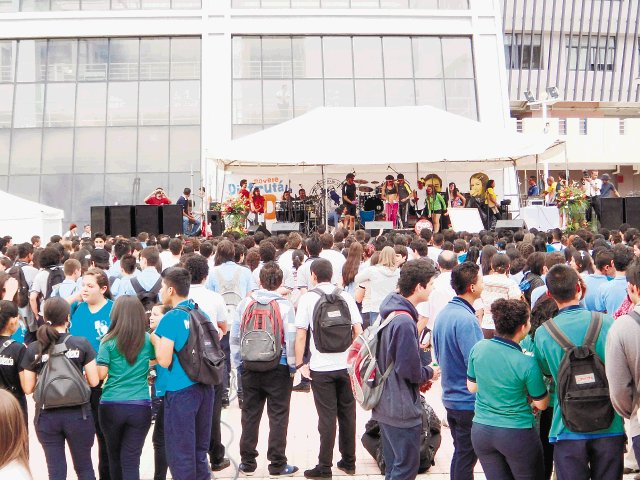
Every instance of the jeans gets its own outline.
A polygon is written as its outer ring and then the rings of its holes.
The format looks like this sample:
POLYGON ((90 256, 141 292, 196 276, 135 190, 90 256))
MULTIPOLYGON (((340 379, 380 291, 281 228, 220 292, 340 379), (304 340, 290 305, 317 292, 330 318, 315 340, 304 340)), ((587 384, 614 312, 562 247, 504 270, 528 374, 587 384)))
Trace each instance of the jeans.
POLYGON ((540 412, 539 433, 540 440, 542 444, 543 458, 545 472, 544 476, 545 480, 550 480, 553 472, 553 460, 554 444, 549 442, 549 434, 552 422, 554 409, 552 407, 548 407, 547 409, 540 412))
POLYGON ((501 428, 480 424, 473 422, 471 436, 474 449, 480 461, 487 479, 494 480, 542 480, 544 476, 544 470, 542 448, 538 433, 535 428, 524 429, 516 428, 501 428))
POLYGON ((152 436, 152 442, 154 450, 154 480, 166 480, 168 467, 165 447, 164 428, 164 398, 160 396, 160 401, 158 404, 157 415, 154 426, 154 430, 152 436))
POLYGON ((632 446, 636 461, 640 466, 640 436, 636 436, 632 438, 632 446))
POLYGON ((286 451, 290 404, 293 380, 286 365, 279 365, 274 370, 263 372, 243 370, 244 401, 241 414, 242 430, 240 441, 241 462, 253 468, 257 466, 256 459, 258 455, 256 448, 258 441, 260 424, 265 404, 267 405, 267 413, 269 420, 269 432, 267 458, 270 462, 269 469, 270 474, 279 472, 287 463, 286 451))
POLYGON ((223 378, 223 382, 221 386, 223 390, 223 396, 229 397, 230 379, 230 375, 232 367, 231 363, 230 338, 230 333, 229 331, 221 338, 220 343, 221 348, 225 354, 225 373, 223 378))
POLYGON ((399 204, 398 210, 398 214, 399 226, 403 228, 405 227, 408 221, 408 209, 409 203, 400 201, 399 204))
POLYGON ((450 480, 473 480, 473 469, 477 461, 477 457, 474 451, 471 439, 471 434, 472 422, 474 414, 474 410, 455 410, 446 408, 447 417, 454 445, 454 451, 451 462, 450 473, 450 480))
POLYGON ((587 440, 563 440, 556 442, 554 452, 554 460, 557 478, 559 480, 616 480, 622 478, 623 472, 623 461, 625 437, 621 436, 599 438, 587 440))
POLYGON ((355 465, 356 459, 355 452, 356 406, 350 383, 350 379, 346 369, 335 371, 323 372, 311 371, 313 395, 318 417, 318 429, 320 437, 320 450, 318 458, 318 468, 323 471, 331 471, 336 433, 336 419, 339 427, 339 450, 342 456, 342 460, 348 465, 355 465))
POLYGON ((221 422, 222 400, 222 388, 214 388, 214 401, 212 417, 211 430, 209 448, 209 459, 212 466, 223 461, 225 454, 225 448, 221 441, 221 422))
POLYGON ((408 428, 402 428, 396 427, 379 422, 382 441, 384 461, 385 461, 385 480, 407 480, 416 478, 420 467, 420 451, 421 443, 422 425, 418 425, 408 428))
POLYGON ((198 220, 194 220, 194 223, 190 223, 188 217, 183 217, 183 231, 185 235, 190 236, 197 236, 200 230, 201 222, 198 220))
POLYGON ((76 474, 79 480, 96 480, 92 462, 91 451, 95 437, 95 429, 93 419, 89 409, 85 408, 86 418, 83 418, 83 409, 79 407, 71 407, 48 410, 43 410, 35 423, 37 437, 44 450, 50 480, 67 480, 67 465, 65 455, 65 440, 68 444, 76 474))
POLYGON ((207 385, 195 384, 180 390, 166 392, 164 406, 165 444, 172 447, 166 449, 168 465, 174 480, 210 480, 211 474, 207 459, 207 455, 210 439, 214 397, 214 387, 207 385))
POLYGON ((389 203, 391 202, 385 202, 385 211, 386 221, 391 221, 394 229, 397 225, 397 217, 399 205, 397 202, 389 203))
POLYGON ((95 431, 98 443, 98 449, 99 459, 98 464, 99 480, 110 480, 110 474, 108 452, 106 442, 99 421, 99 411, 100 401, 102 394, 102 382, 97 386, 91 388, 91 410, 93 417, 95 431))

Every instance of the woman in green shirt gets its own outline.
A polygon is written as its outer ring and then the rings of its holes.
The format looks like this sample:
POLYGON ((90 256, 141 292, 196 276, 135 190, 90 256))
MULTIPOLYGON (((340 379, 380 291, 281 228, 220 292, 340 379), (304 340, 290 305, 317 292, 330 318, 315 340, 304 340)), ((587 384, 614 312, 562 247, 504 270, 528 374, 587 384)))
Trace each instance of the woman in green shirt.
POLYGON ((524 479, 531 480, 542 480, 544 473, 542 449, 539 437, 535 427, 535 419, 529 402, 530 398, 534 407, 543 410, 547 407, 549 398, 540 368, 534 358, 523 353, 519 344, 527 335, 530 328, 529 309, 526 303, 520 300, 497 299, 490 308, 495 324, 495 336, 490 340, 483 340, 474 346, 469 356, 467 386, 470 391, 476 393, 475 412, 471 435, 472 444, 488 480, 524 479))
POLYGON ((115 302, 111 314, 111 323, 108 331, 101 342, 97 358, 98 370, 101 380, 106 378, 99 408, 99 419, 106 441, 109 459, 109 471, 112 479, 139 480, 139 468, 142 449, 151 424, 151 400, 147 381, 151 359, 155 359, 155 353, 146 329, 147 318, 142 304, 136 296, 122 296, 115 302))
POLYGON ((438 192, 436 192, 432 185, 428 185, 426 189, 425 209, 424 211, 427 217, 429 218, 433 225, 433 230, 435 234, 440 231, 440 217, 447 211, 446 202, 443 196, 438 192))

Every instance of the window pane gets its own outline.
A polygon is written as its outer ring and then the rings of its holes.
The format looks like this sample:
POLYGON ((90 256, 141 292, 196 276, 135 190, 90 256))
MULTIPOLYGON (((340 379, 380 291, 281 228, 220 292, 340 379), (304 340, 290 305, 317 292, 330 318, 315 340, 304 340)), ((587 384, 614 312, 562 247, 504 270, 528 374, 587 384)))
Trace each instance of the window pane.
POLYGON ((112 4, 111 8, 114 10, 129 9, 140 9, 140 0, 112 0, 112 4))
POLYGON ((410 0, 410 8, 436 9, 438 6, 438 0, 410 0))
POLYGON ((105 205, 112 205, 116 204, 125 205, 129 205, 134 203, 132 198, 133 188, 133 183, 136 177, 136 174, 119 174, 115 175, 105 175, 105 205))
POLYGON ((323 96, 323 84, 322 80, 303 80, 299 79, 294 81, 294 116, 300 115, 316 107, 324 105, 323 96))
POLYGON ((413 74, 411 43, 410 37, 383 37, 384 66, 386 78, 411 78, 413 74))
POLYGON ((79 225, 83 225, 90 222, 90 206, 95 205, 104 205, 104 185, 102 176, 98 179, 91 175, 73 175, 73 200, 70 221, 77 223, 79 225))
POLYGON ((181 124, 200 124, 200 81, 173 81, 170 86, 171 90, 171 100, 170 113, 172 125, 181 124))
POLYGON ((81 6, 82 10, 110 10, 110 0, 81 0, 81 6))
POLYGON ((74 173, 104 173, 105 144, 105 128, 76 128, 75 133, 75 146, 74 173))
POLYGON ((407 8, 409 7, 408 0, 380 0, 381 4, 381 8, 407 8))
POLYGON ((293 116, 291 96, 292 86, 291 80, 265 80, 263 83, 263 97, 264 119, 264 124, 277 124, 292 118, 293 116))
POLYGON ((107 129, 106 160, 106 172, 136 172, 137 135, 137 128, 116 127, 107 129))
POLYGON ((0 175, 7 175, 8 173, 9 158, 10 148, 10 137, 11 131, 7 129, 3 130, 0 130, 0 175))
POLYGON ((139 125, 169 125, 169 82, 140 82, 139 125))
MULTIPOLYGON (((7 191, 8 191, 8 176, 0 176, 0 190, 7 191)), ((0 10, 2 7, 2 3, 0 0, 0 10)))
POLYGON ((56 10, 54 11, 61 10, 67 11, 80 10, 80 0, 51 0, 51 10, 56 10))
POLYGON ((322 47, 320 37, 307 37, 297 38, 293 37, 292 42, 294 78, 322 78, 322 47))
POLYGON ((325 106, 354 106, 354 85, 352 80, 327 80, 324 82, 325 94, 325 106))
POLYGON ((349 0, 321 0, 321 8, 349 8, 349 0))
POLYGON ((110 39, 109 62, 109 80, 138 80, 139 39, 110 39))
POLYGON ((380 0, 351 0, 351 8, 380 8, 380 0))
POLYGON ((469 9, 469 4, 468 0, 439 0, 439 8, 444 9, 469 9))
POLYGON ((446 99, 447 111, 473 119, 477 121, 477 109, 475 91, 475 85, 474 80, 445 80, 446 99))
POLYGON ((107 83, 79 83, 78 86, 76 108, 76 126, 101 126, 105 125, 106 119, 106 103, 107 83))
POLYGON ((14 128, 42 127, 44 99, 44 84, 20 84, 16 86, 15 98, 14 128))
POLYGON ((17 81, 24 82, 44 81, 46 76, 46 56, 47 44, 46 40, 19 40, 19 50, 17 72, 17 81))
POLYGON ((171 79, 200 79, 201 50, 201 38, 171 38, 171 79))
POLYGON ((77 52, 77 40, 50 40, 48 48, 47 81, 76 81, 77 52))
POLYGON ((14 175, 9 177, 9 193, 19 196, 23 198, 37 202, 39 201, 40 179, 39 175, 14 175))
POLYGON ((473 61, 470 38, 448 38, 444 37, 442 40, 442 49, 444 65, 444 74, 446 78, 473 78, 474 74, 473 65, 473 61))
POLYGON ((9 84, 7 85, 0 85, 0 128, 10 128, 11 126, 12 115, 13 105, 13 97, 14 85, 9 84))
POLYGON ((351 78, 353 75, 352 62, 351 37, 323 37, 323 50, 324 72, 326 78, 351 78))
POLYGON ((319 8, 320 6, 320 0, 291 0, 291 6, 294 8, 319 8))
POLYGON ((233 124, 262 124, 262 89, 260 80, 235 80, 233 83, 233 124))
POLYGON ((290 38, 274 38, 264 37, 262 40, 262 70, 263 78, 292 78, 292 63, 291 42, 290 38))
POLYGON ((254 133, 263 129, 263 125, 232 125, 232 138, 234 139, 238 138, 254 133))
POLYGON ((443 78, 443 72, 441 46, 441 40, 437 37, 415 37, 412 39, 413 53, 413 59, 416 78, 443 78))
MULTIPOLYGON (((192 183, 192 178, 190 172, 185 173, 176 173, 169 175, 169 198, 173 199, 177 199, 182 193, 185 187, 190 187, 192 183)), ((199 171, 194 171, 193 180, 193 190, 197 191, 197 189, 200 184, 200 176, 199 171)))
POLYGON ((200 169, 201 148, 200 131, 200 127, 185 127, 180 126, 176 127, 171 127, 170 134, 170 165, 169 169, 171 172, 196 170, 200 169))
POLYGON ((78 81, 105 81, 107 78, 107 68, 109 60, 108 49, 108 39, 80 39, 79 44, 78 81))
POLYGON ((52 127, 73 126, 74 122, 75 90, 76 83, 48 83, 47 87, 45 111, 45 126, 52 127))
MULTIPOLYGON (((42 167, 42 173, 71 173, 72 169, 73 147, 73 129, 69 128, 45 128, 43 138, 42 167)), ((60 192, 71 192, 64 190, 60 190, 60 192)))
POLYGON ((201 0, 171 0, 171 9, 201 9, 201 0))
POLYGON ((415 105, 414 82, 413 80, 386 80, 385 84, 386 106, 411 106, 415 105))
POLYGON ((20 10, 24 12, 35 11, 47 11, 50 9, 50 5, 49 0, 21 0, 21 6, 20 10))
POLYGON ((415 79, 416 97, 416 105, 429 105, 445 111, 444 81, 440 80, 421 80, 415 79))
POLYGON ((137 172, 155 172, 168 170, 169 148, 169 127, 140 127, 138 133, 138 161, 137 172))
POLYGON ((6 40, 8 41, 0 41, 0 83, 5 82, 14 82, 14 68, 15 64, 17 41, 6 40))
POLYGON ((13 129, 13 134, 11 151, 10 172, 12 175, 19 174, 40 174, 40 168, 42 129, 13 129))
POLYGON ((145 9, 169 9, 170 7, 170 0, 142 0, 142 8, 145 9))
POLYGON ((354 73, 356 78, 383 78, 382 57, 382 45, 380 37, 353 37, 354 68, 354 73))
POLYGON ((232 8, 260 8, 260 0, 232 0, 232 8))
POLYGON ((381 80, 355 80, 355 102, 356 106, 380 107, 385 105, 384 86, 384 82, 381 80))
POLYGON ((141 39, 140 44, 140 79, 169 79, 170 57, 170 40, 167 38, 153 38, 151 39, 141 39))
POLYGON ((64 210, 64 217, 68 222, 71 210, 72 175, 41 175, 41 182, 40 203, 64 210), (69 194, 61 195, 61 192, 69 192, 69 194))
POLYGON ((233 74, 234 78, 261 78, 261 53, 260 38, 256 37, 238 37, 233 37, 233 74))
POLYGON ((19 9, 19 0, 0 0, 0 12, 17 12, 19 9))
MULTIPOLYGON (((137 188, 133 203, 137 205, 144 203, 144 199, 150 192, 155 190, 158 186, 162 186, 168 189, 169 181, 169 174, 165 172, 163 173, 146 173, 138 177, 139 181, 139 191, 137 188)), ((168 197, 175 201, 183 193, 182 192, 176 197, 168 197)), ((196 190, 197 192, 197 185, 196 190)))
POLYGON ((108 125, 137 125, 138 82, 110 82, 108 89, 108 125))

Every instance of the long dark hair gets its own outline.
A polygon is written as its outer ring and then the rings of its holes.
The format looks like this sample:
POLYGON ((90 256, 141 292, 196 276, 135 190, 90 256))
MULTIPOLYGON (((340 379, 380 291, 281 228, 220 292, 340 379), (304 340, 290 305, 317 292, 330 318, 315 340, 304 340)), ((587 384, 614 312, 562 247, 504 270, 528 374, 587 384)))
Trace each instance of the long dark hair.
POLYGON ((106 342, 107 340, 116 339, 117 348, 131 366, 134 364, 145 343, 145 336, 147 324, 147 317, 141 302, 136 296, 122 296, 115 301, 111 314, 111 323, 108 331, 101 342, 106 342))
POLYGON ((486 183, 485 191, 486 190, 490 188, 495 188, 495 181, 493 179, 489 179, 486 183))
POLYGON ((543 296, 535 303, 531 311, 531 328, 529 334, 532 340, 535 339, 535 334, 537 329, 548 320, 557 315, 559 310, 556 302, 551 297, 543 296))
POLYGON ((67 301, 60 297, 52 297, 44 301, 43 308, 43 316, 46 323, 37 329, 36 338, 40 347, 39 352, 41 357, 43 353, 50 351, 48 350, 56 344, 61 335, 56 329, 56 327, 64 326, 68 322, 70 313, 70 307, 67 301))
POLYGON ((482 275, 488 275, 491 271, 491 260, 493 256, 497 253, 497 248, 492 245, 486 245, 482 249, 480 257, 480 263, 482 270, 482 275))
POLYGON ((454 182, 450 182, 449 185, 449 190, 451 193, 449 194, 453 197, 452 198, 457 196, 459 194, 459 190, 454 182), (453 191, 451 191, 451 187, 453 186, 453 191))
POLYGON ((17 306, 12 302, 8 300, 2 300, 0 303, 0 331, 5 329, 10 319, 18 316, 19 314, 17 306))
POLYGON ((88 275, 94 276, 99 287, 102 288, 106 286, 106 290, 103 295, 105 299, 112 300, 113 296, 110 290, 109 278, 108 277, 104 270, 96 267, 92 267, 86 271, 85 276, 88 275))
POLYGON ((353 282, 362 261, 363 253, 363 248, 361 243, 356 241, 350 246, 347 258, 342 270, 342 275, 343 285, 346 286, 353 282))

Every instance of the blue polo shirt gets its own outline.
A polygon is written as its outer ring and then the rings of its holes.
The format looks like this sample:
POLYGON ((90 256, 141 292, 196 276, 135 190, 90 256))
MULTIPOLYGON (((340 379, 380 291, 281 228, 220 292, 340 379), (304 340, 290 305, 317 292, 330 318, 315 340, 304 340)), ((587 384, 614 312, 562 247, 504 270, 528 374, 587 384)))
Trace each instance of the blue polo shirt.
MULTIPOLYGON (((152 289, 160 277, 160 275, 155 267, 148 267, 143 270, 135 273, 135 277, 143 288, 148 291, 152 289)), ((134 296, 136 295, 135 290, 131 284, 131 279, 128 277, 123 277, 118 282, 117 296, 127 295, 134 296)))
MULTIPOLYGON (((258 289, 258 287, 254 280, 250 270, 233 262, 229 261, 213 268, 218 271, 224 280, 228 281, 232 279, 237 269, 241 269, 238 281, 239 281, 239 288, 242 298, 246 297, 251 292, 258 289)), ((206 284, 206 288, 215 292, 220 293, 220 289, 215 275, 212 269, 209 274, 206 284)))
POLYGON ((596 311, 606 312, 611 315, 621 306, 627 295, 627 282, 625 276, 616 276, 610 281, 600 286, 598 298, 596 302, 596 311))
POLYGON ((91 312, 87 303, 83 302, 74 302, 71 306, 71 326, 68 332, 74 336, 78 336, 86 338, 92 346, 96 352, 99 350, 102 337, 106 334, 110 326, 111 321, 110 316, 113 305, 113 300, 107 300, 106 304, 99 310, 94 313, 91 312))
POLYGON ((612 279, 602 274, 590 274, 583 277, 586 287, 586 292, 584 300, 587 309, 591 311, 598 311, 597 305, 598 307, 600 292, 600 288, 612 279))

